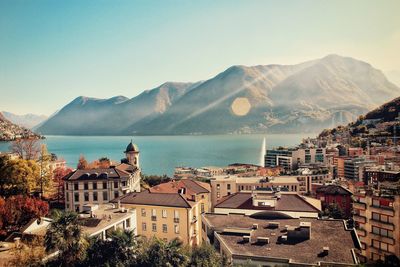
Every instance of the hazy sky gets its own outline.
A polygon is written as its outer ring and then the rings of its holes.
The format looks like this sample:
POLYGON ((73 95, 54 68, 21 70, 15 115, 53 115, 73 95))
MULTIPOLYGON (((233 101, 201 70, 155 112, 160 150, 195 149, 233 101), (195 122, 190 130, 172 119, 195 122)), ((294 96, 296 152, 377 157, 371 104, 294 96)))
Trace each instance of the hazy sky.
POLYGON ((233 64, 251 65, 276 63, 290 64, 321 57, 333 53, 362 59, 385 71, 400 70, 400 1, 365 0, 325 1, 233 1, 163 1, 76 0, 42 0, 0 0, 0 109, 20 114, 27 113, 50 114, 80 95, 104 98, 120 95, 132 97, 144 90, 154 88, 166 81, 196 81, 210 78, 233 64))

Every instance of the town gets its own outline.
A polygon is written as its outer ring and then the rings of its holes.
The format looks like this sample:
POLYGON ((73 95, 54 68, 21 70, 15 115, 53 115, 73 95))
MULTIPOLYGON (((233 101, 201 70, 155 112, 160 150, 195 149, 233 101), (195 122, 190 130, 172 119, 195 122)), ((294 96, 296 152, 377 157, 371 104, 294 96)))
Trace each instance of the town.
MULTIPOLYGON (((400 248, 400 155, 396 137, 364 147, 352 146, 338 131, 334 136, 321 135, 316 138, 306 138, 298 146, 289 148, 281 147, 265 149, 262 166, 243 163, 233 163, 228 166, 176 167, 173 176, 146 176, 141 173, 139 147, 131 141, 123 151, 125 157, 117 163, 105 157, 89 164, 82 155, 75 170, 69 169, 64 161, 49 153, 43 145, 35 154, 21 146, 22 153, 1 153, 1 195, 6 197, 0 204, 3 241, 1 243, 0 258, 3 265, 36 261, 43 263, 60 262, 67 265, 91 264, 95 259, 88 254, 99 245, 111 246, 112 242, 131 236, 131 242, 148 248, 147 253, 156 246, 175 246, 178 259, 173 266, 186 266, 205 259, 195 258, 204 253, 214 261, 215 266, 268 265, 303 266, 337 265, 354 266, 362 263, 399 264, 400 248), (40 179, 33 185, 32 178, 26 177, 30 166, 19 167, 33 160, 40 165, 40 179), (14 177, 18 168, 26 168, 22 177, 14 177), (79 230, 79 235, 64 232, 70 227, 79 230), (80 240, 84 238, 89 245, 78 249, 80 240), (79 258, 81 252, 86 249, 88 256, 79 258), (11 207, 20 215, 9 214, 11 207), (77 251, 69 251, 70 246, 76 247, 77 251), (193 253, 183 252, 185 248, 193 253)), ((153 264, 151 259, 135 254, 129 249, 133 244, 117 244, 118 253, 102 257, 110 264, 159 266, 153 264), (130 255, 126 259, 117 257, 121 250, 130 255)), ((172 259, 166 258, 162 266, 172 259)))

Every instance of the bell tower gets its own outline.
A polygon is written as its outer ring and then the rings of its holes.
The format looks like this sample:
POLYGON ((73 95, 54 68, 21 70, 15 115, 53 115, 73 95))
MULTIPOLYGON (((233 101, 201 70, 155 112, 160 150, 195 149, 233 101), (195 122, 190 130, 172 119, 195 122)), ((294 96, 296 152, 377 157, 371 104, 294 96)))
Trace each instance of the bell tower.
POLYGON ((138 169, 140 168, 139 159, 139 150, 136 144, 133 144, 132 139, 131 141, 124 152, 126 156, 126 158, 129 164, 138 168, 138 169))

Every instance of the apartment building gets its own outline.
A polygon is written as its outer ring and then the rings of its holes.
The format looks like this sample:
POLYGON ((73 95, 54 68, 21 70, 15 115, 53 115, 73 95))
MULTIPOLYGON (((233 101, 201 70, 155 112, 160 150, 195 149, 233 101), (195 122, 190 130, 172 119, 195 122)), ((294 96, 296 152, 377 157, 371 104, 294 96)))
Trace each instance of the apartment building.
POLYGON ((279 148, 277 149, 266 150, 265 159, 265 167, 269 167, 280 166, 284 167, 285 170, 289 171, 297 169, 298 165, 302 164, 317 163, 325 163, 325 156, 326 152, 325 148, 279 148))
POLYGON ((107 168, 85 169, 83 170, 79 169, 72 172, 65 177, 64 176, 65 199, 65 206, 66 210, 72 210, 77 212, 81 212, 84 210, 84 206, 93 205, 98 205, 106 203, 113 199, 130 192, 140 192, 140 183, 139 152, 138 147, 130 142, 125 151, 126 157, 121 164, 107 168))
POLYGON ((344 178, 356 181, 364 181, 365 175, 365 171, 366 167, 376 166, 376 162, 371 160, 368 160, 364 158, 354 158, 352 159, 346 159, 344 162, 344 178))
POLYGON ((235 175, 224 175, 220 176, 215 176, 210 179, 211 191, 211 202, 212 208, 220 201, 225 197, 238 192, 246 191, 250 192, 250 191, 262 188, 271 188, 271 189, 294 192, 298 193, 300 188, 300 183, 295 176, 286 176, 264 177, 242 177, 235 175))
POLYGON ((359 262, 356 256, 359 248, 359 241, 353 229, 348 229, 344 221, 340 220, 324 220, 313 218, 295 218, 276 212, 272 212, 266 217, 257 217, 234 214, 203 214, 203 221, 202 228, 204 241, 212 244, 228 261, 231 265, 258 266, 285 266, 289 267, 322 266, 357 266, 359 262))
POLYGON ((362 248, 360 256, 363 262, 382 260, 383 262, 387 256, 394 255, 400 257, 400 195, 391 195, 375 194, 364 192, 358 192, 354 194, 355 200, 353 207, 355 226, 360 239, 362 248))
POLYGON ((148 190, 138 193, 133 192, 111 201, 128 209, 136 209, 137 213, 137 231, 139 235, 148 238, 155 236, 164 240, 169 241, 178 238, 182 240, 184 244, 191 246, 200 245, 202 240, 201 233, 201 224, 200 222, 201 214, 210 211, 210 188, 208 184, 187 179, 183 179, 178 181, 173 181, 161 184, 153 187, 148 190))
POLYGON ((316 190, 316 198, 321 200, 323 208, 327 208, 330 204, 336 204, 341 210, 346 218, 350 218, 352 214, 351 215, 352 201, 352 192, 341 186, 337 185, 325 185, 319 186, 316 190))

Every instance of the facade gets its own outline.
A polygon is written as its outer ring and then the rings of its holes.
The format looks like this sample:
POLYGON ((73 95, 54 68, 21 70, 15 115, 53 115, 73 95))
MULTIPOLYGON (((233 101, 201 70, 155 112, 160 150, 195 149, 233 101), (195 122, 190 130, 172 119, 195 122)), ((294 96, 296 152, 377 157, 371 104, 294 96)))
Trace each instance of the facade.
POLYGON ((326 154, 325 148, 279 148, 275 149, 267 150, 265 156, 265 167, 281 166, 288 171, 295 170, 300 164, 321 163, 325 163, 325 152, 326 154))
POLYGON ((213 207, 220 201, 225 197, 238 192, 243 192, 245 191, 250 192, 253 190, 265 188, 269 188, 277 190, 283 190, 293 192, 299 192, 300 187, 300 183, 295 176, 289 176, 261 177, 242 177, 234 175, 227 175, 223 176, 215 176, 210 179, 211 191, 211 203, 213 207))
POLYGON ((359 246, 359 241, 354 231, 347 228, 343 220, 325 220, 306 218, 296 219, 277 213, 262 218, 233 214, 228 215, 218 214, 204 214, 202 226, 204 241, 212 244, 232 265, 263 266, 356 266, 359 262, 356 256, 359 246))
POLYGON ((352 214, 351 215, 352 203, 352 193, 348 190, 341 186, 335 185, 327 185, 325 186, 321 186, 316 189, 316 198, 321 200, 323 209, 332 204, 336 204, 341 209, 344 214, 346 218, 350 218, 352 214))
POLYGON ((390 196, 388 195, 384 196, 374 195, 363 192, 355 194, 355 201, 353 204, 354 215, 353 216, 358 235, 361 241, 362 249, 360 257, 363 262, 382 260, 385 260, 385 256, 394 255, 400 258, 400 195, 390 196))
POLYGON ((365 183, 368 184, 376 184, 380 182, 386 182, 384 181, 391 182, 398 182, 400 179, 400 171, 393 171, 381 170, 367 169, 365 172, 365 183))
POLYGON ((239 192, 227 197, 214 207, 214 212, 221 214, 229 214, 231 213, 249 215, 261 215, 272 212, 279 212, 294 218, 307 217, 314 218, 318 218, 319 214, 321 211, 321 201, 307 197, 301 196, 297 194, 288 192, 278 192, 263 190, 256 190, 249 192, 239 192))
POLYGON ((333 164, 335 168, 336 172, 335 173, 334 178, 344 178, 345 176, 344 166, 345 160, 348 158, 344 157, 333 157, 333 164))
POLYGON ((356 158, 352 159, 346 159, 344 162, 344 178, 357 181, 364 181, 365 172, 365 168, 369 166, 373 166, 377 163, 376 162, 371 160, 367 160, 364 158, 356 158))
POLYGON ((140 192, 140 181, 139 154, 136 146, 130 143, 125 152, 127 157, 125 162, 117 166, 112 166, 108 168, 100 168, 85 170, 76 170, 64 177, 65 205, 66 210, 70 210, 79 212, 83 211, 85 206, 95 205, 99 205, 107 203, 113 199, 130 192, 140 192))
POLYGON ((170 241, 176 238, 180 239, 186 244, 190 246, 201 245, 201 226, 200 222, 201 214, 209 211, 210 207, 210 189, 208 184, 198 182, 187 179, 183 179, 178 181, 173 181, 158 185, 139 193, 130 193, 112 201, 128 209, 136 209, 137 213, 137 231, 139 235, 148 238, 155 236, 166 241, 170 241))

